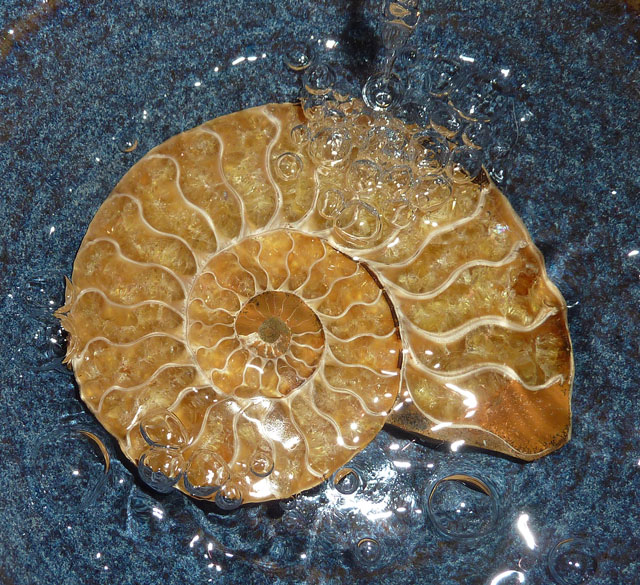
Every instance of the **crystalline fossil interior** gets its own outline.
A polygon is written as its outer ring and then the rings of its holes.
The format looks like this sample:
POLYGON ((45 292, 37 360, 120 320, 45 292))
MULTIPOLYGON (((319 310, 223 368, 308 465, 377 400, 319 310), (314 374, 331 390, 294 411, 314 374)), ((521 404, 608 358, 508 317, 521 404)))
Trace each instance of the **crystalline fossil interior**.
POLYGON ((247 502, 287 497, 320 483, 370 442, 386 422, 424 436, 479 446, 523 459, 535 459, 563 445, 570 438, 570 396, 573 366, 564 299, 546 275, 542 257, 505 197, 484 177, 473 181, 441 159, 447 141, 386 116, 374 117, 353 99, 332 109, 275 103, 224 116, 174 137, 149 152, 123 177, 92 220, 76 259, 66 301, 59 314, 70 335, 67 358, 74 370, 83 400, 134 463, 193 496, 212 499, 220 494, 247 502))

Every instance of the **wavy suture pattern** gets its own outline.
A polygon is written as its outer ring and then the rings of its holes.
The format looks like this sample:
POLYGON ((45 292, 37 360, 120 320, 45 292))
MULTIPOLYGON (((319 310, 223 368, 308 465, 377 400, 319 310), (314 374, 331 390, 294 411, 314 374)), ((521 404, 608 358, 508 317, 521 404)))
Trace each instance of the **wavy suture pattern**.
POLYGON ((132 461, 141 461, 195 497, 252 502, 286 497, 316 485, 362 449, 387 422, 428 437, 463 441, 530 460, 561 446, 570 435, 570 396, 573 368, 564 301, 546 276, 542 258, 504 196, 485 179, 459 183, 448 165, 423 164, 429 155, 401 122, 381 115, 375 117, 353 99, 319 112, 312 107, 283 104, 254 108, 219 118, 171 139, 151 151, 126 174, 94 217, 79 251, 60 317, 70 336, 67 359, 73 367, 84 400, 132 461))

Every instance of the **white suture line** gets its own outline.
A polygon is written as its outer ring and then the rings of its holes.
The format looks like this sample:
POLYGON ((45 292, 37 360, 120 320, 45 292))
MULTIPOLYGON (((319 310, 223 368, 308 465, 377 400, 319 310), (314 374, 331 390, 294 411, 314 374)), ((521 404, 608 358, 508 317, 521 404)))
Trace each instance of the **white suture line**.
POLYGON ((139 199, 128 193, 114 193, 111 197, 118 198, 129 198, 136 206, 140 220, 146 228, 160 236, 176 239, 185 246, 193 258, 197 270, 200 265, 200 261, 194 252, 190 244, 183 238, 177 234, 160 230, 150 224, 144 212, 144 209, 139 199))
POLYGON ((81 351, 78 352, 77 356, 78 364, 84 359, 84 355, 90 345, 99 341, 105 342, 109 347, 116 348, 125 348, 130 347, 148 339, 158 337, 163 337, 171 339, 181 344, 184 348, 186 350, 184 339, 171 333, 154 331, 143 335, 135 340, 128 342, 114 342, 103 336, 97 336, 90 339, 85 343, 81 351))
POLYGON ((224 185, 236 200, 240 208, 241 227, 240 232, 236 237, 237 241, 241 239, 246 235, 245 210, 244 200, 231 184, 227 178, 223 166, 224 143, 221 136, 216 132, 208 128, 201 127, 201 131, 214 137, 218 141, 220 148, 218 155, 218 171, 224 185))
POLYGON ((272 216, 265 226, 266 230, 271 229, 273 225, 280 217, 283 205, 283 197, 281 189, 275 181, 271 169, 271 153, 281 134, 282 126, 280 120, 271 114, 266 107, 262 107, 260 111, 276 128, 276 134, 268 144, 265 153, 264 161, 267 178, 270 184, 276 193, 276 206, 272 216))
POLYGON ((500 260, 494 261, 479 259, 469 261, 457 267, 442 283, 432 290, 422 293, 413 293, 407 290, 397 283, 390 280, 382 274, 379 275, 380 280, 389 288, 393 297, 411 300, 428 300, 436 297, 446 291, 464 271, 475 267, 482 266, 497 268, 505 266, 517 259, 519 251, 527 246, 526 242, 522 241, 518 241, 512 247, 506 256, 500 260))
POLYGON ((174 181, 177 190, 184 204, 189 208, 195 211, 200 217, 204 219, 216 239, 216 248, 219 249, 222 243, 226 238, 220 237, 212 219, 207 213, 187 198, 184 194, 180 184, 181 170, 179 163, 173 156, 161 154, 153 154, 146 157, 149 159, 154 159, 169 160, 174 164, 176 171, 176 177, 174 181))

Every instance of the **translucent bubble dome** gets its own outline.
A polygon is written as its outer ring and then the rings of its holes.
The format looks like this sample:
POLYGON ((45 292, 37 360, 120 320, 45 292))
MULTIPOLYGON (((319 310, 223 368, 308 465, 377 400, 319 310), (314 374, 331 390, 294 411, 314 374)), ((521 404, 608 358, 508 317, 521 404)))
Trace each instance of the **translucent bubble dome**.
POLYGON ((542 256, 504 196, 483 174, 474 177, 440 155, 449 148, 444 138, 372 112, 356 99, 328 100, 298 104, 271 104, 223 116, 174 137, 147 153, 121 180, 94 217, 78 253, 60 317, 70 336, 66 360, 73 368, 84 401, 151 485, 163 491, 176 487, 196 497, 247 503, 287 497, 319 484, 365 447, 386 422, 424 436, 473 445, 532 460, 562 446, 571 435, 570 397, 573 367, 564 300, 546 275, 542 256))

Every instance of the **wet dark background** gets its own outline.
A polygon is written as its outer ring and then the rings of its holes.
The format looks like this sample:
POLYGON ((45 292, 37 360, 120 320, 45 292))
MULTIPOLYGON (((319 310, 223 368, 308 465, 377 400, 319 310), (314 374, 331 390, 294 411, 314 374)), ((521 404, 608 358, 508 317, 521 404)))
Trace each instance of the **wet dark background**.
POLYGON ((227 513, 192 502, 179 494, 159 495, 145 488, 122 462, 117 449, 79 402, 72 378, 58 366, 63 340, 50 311, 63 301, 62 276, 70 274, 74 255, 93 213, 126 170, 151 147, 174 134, 218 115, 266 102, 292 100, 300 94, 302 74, 287 69, 283 58, 295 40, 313 44, 318 62, 331 63, 347 86, 360 87, 381 58, 379 2, 228 1, 36 2, 5 0, 0 7, 0 329, 2 336, 0 379, 0 519, 0 581, 3 585, 119 583, 402 583, 492 585, 562 583, 548 565, 565 572, 565 583, 630 584, 640 580, 640 453, 639 362, 640 248, 640 25, 638 13, 620 1, 423 1, 423 17, 398 68, 409 85, 404 101, 407 116, 429 116, 440 106, 428 96, 446 58, 463 70, 450 89, 462 103, 488 78, 502 98, 491 114, 491 137, 482 160, 511 201, 546 257, 549 273, 567 299, 576 362, 573 439, 565 448, 533 464, 523 464, 490 454, 412 441, 410 437, 384 431, 353 463, 363 482, 353 495, 326 484, 294 503, 246 507, 227 513), (491 502, 474 492, 466 495, 477 519, 461 525, 473 538, 445 537, 427 518, 427 498, 434 481, 455 471, 475 474, 494 486, 498 526, 483 536, 484 517, 492 514, 491 502), (87 438, 72 430, 82 428, 100 435, 112 458, 108 475, 87 438), (566 577, 568 564, 577 559, 594 574, 583 581, 566 577), (548 557, 558 541, 582 538, 568 556, 548 557), (357 547, 362 538, 373 538, 379 549, 357 547), (133 139, 139 142, 133 153, 121 152, 133 139))

